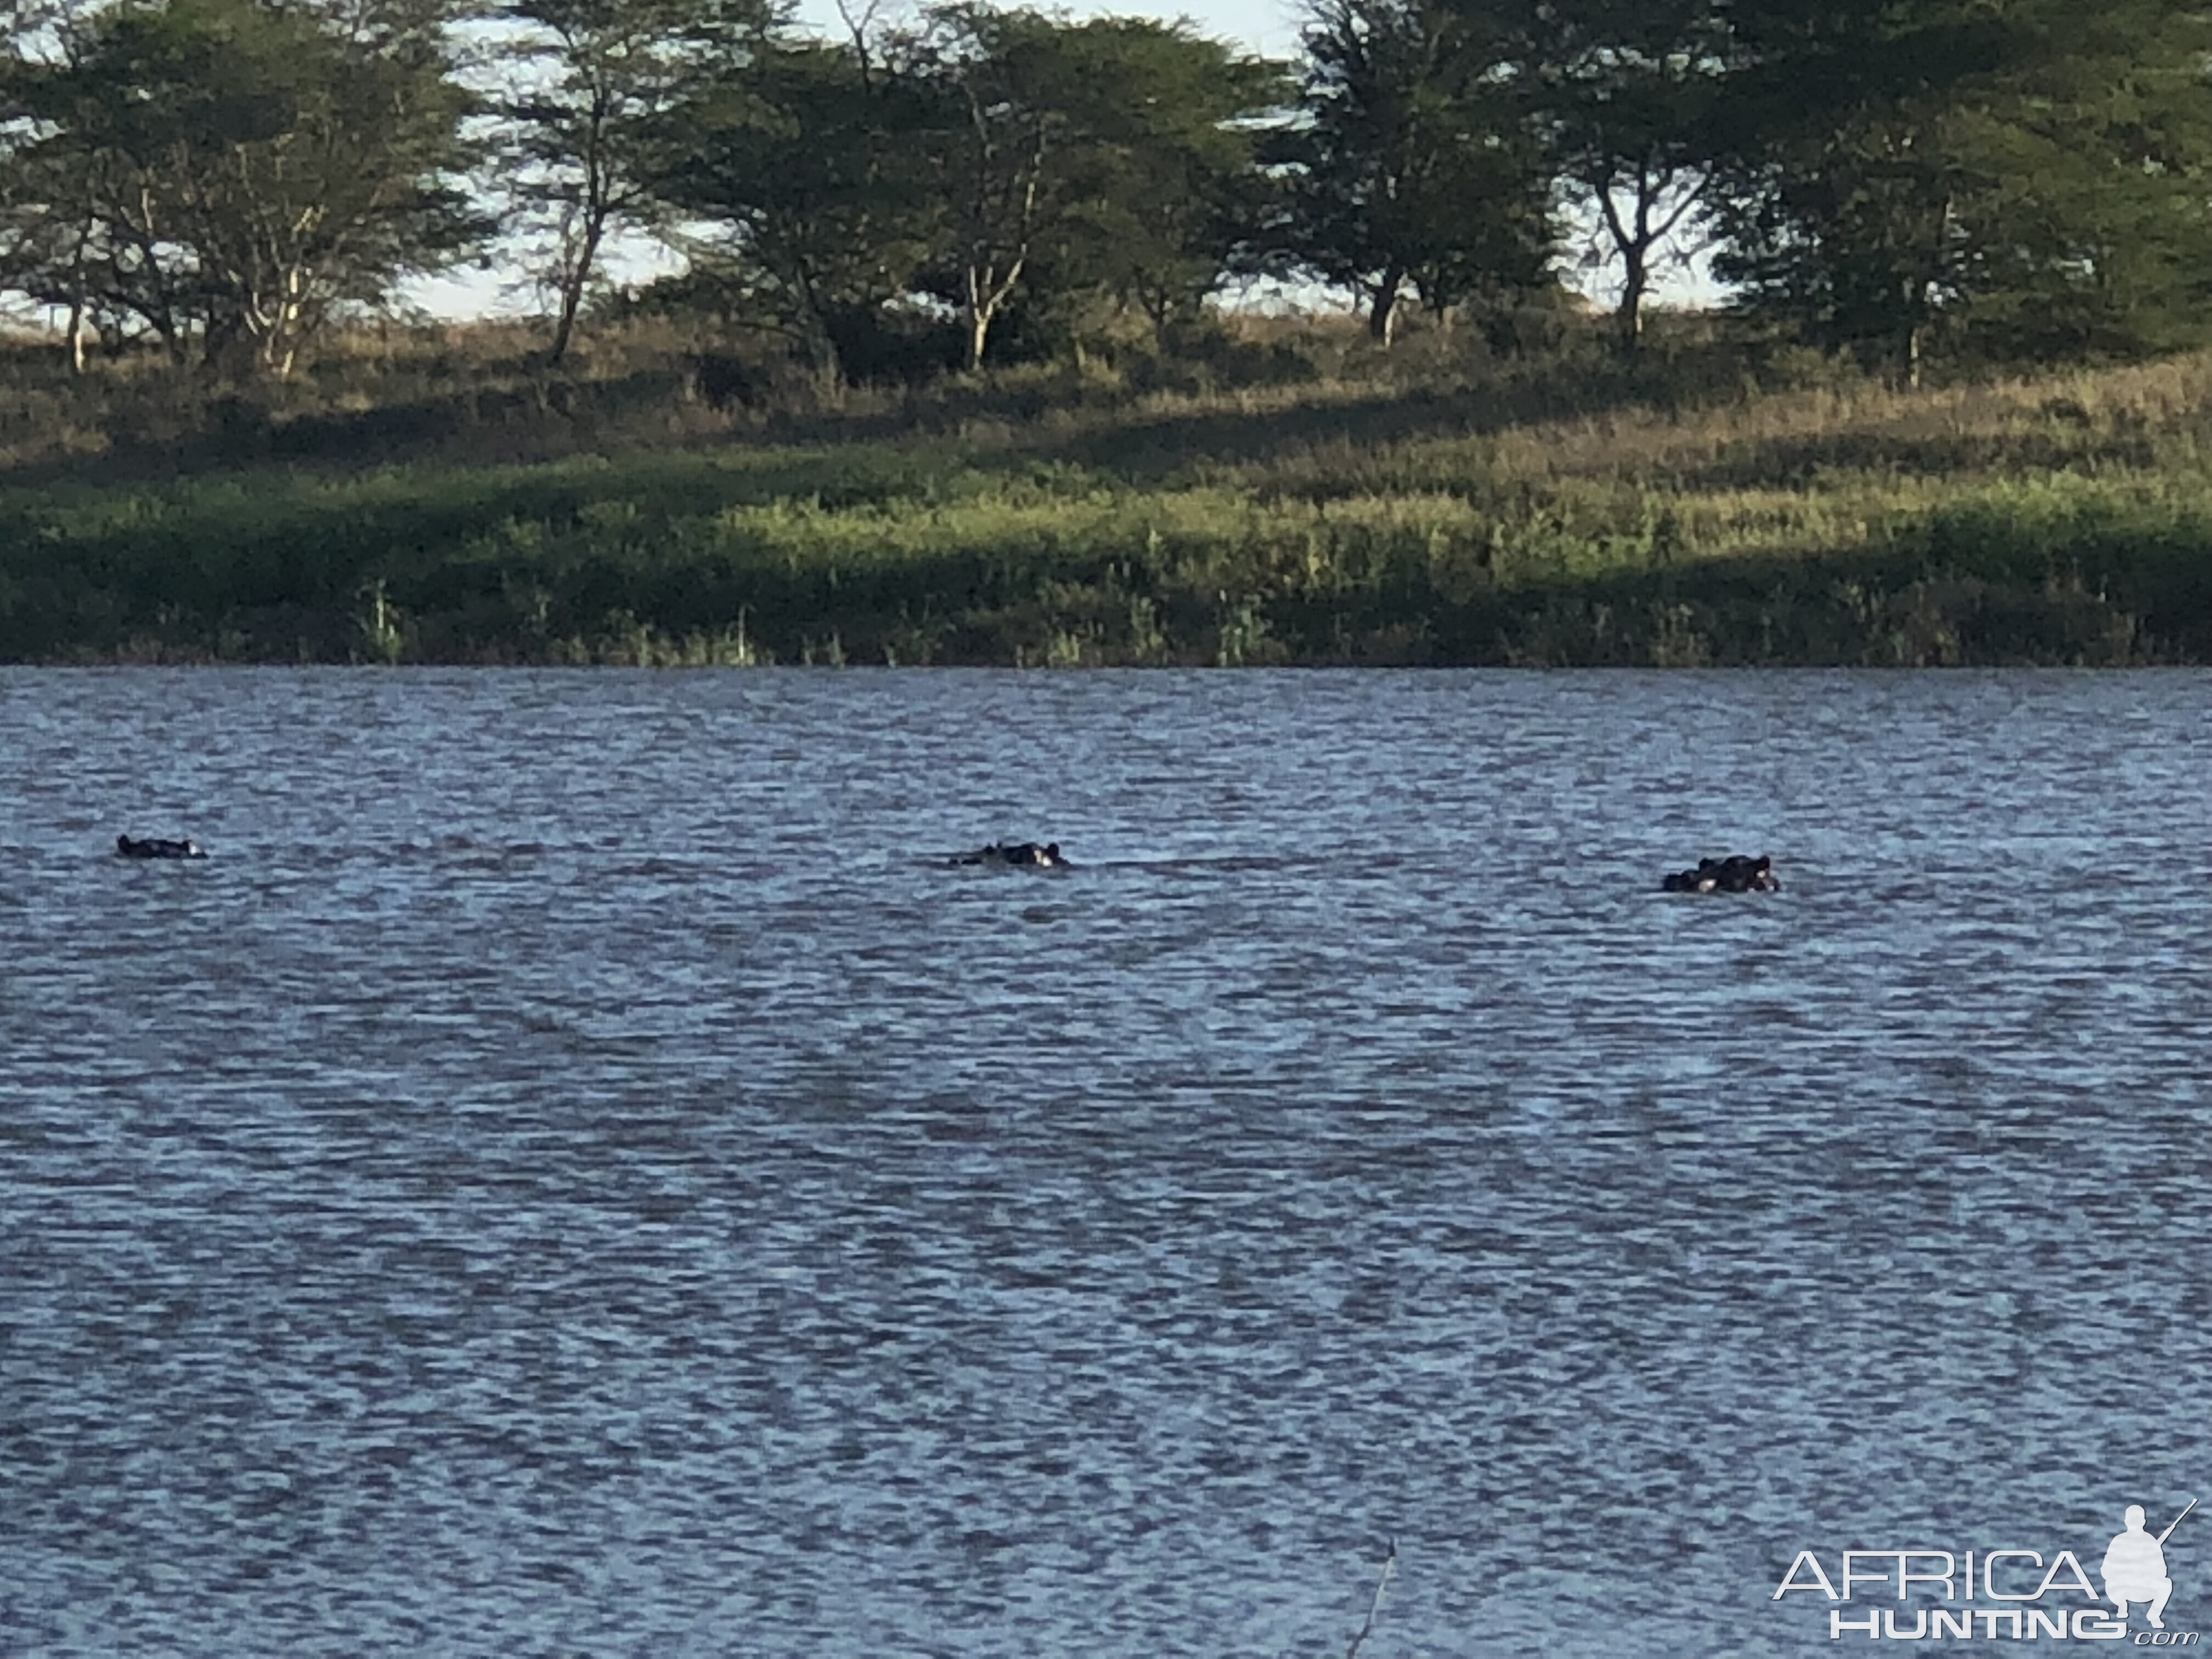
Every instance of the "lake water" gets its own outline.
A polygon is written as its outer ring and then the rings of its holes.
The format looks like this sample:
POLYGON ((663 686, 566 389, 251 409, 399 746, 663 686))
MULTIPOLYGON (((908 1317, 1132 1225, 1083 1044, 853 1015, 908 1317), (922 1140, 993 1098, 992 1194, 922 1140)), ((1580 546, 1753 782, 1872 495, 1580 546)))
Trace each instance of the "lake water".
MULTIPOLYGON (((1363 1655, 1690 1656, 1831 1651, 1825 1598, 1771 1595, 1800 1549, 2069 1547, 2094 1571, 2131 1502, 2158 1528, 2212 1482, 2212 675, 1858 674, 1 672, 0 706, 0 1656, 1341 1656, 1367 1613, 1389 1539, 1399 1558, 1363 1655), (1786 890, 1775 896, 1662 896, 1662 872, 1730 851, 1772 853, 1786 890), (1000 837, 1060 841, 1067 872, 945 867, 945 854, 1000 837), (200 839, 204 864, 131 864, 111 856, 118 831, 200 839)), ((2212 1504, 2168 1542, 2174 1629, 2212 1628, 2212 1504)))

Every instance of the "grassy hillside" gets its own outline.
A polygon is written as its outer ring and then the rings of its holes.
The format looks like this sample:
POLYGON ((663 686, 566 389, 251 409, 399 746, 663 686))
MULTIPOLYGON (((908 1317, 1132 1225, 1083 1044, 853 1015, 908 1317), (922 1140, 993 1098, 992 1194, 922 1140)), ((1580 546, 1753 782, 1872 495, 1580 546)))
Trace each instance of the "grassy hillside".
POLYGON ((1632 374, 1589 356, 1492 363, 1474 344, 1434 338, 1388 361, 1246 339, 1212 363, 1024 373, 902 392, 774 393, 771 407, 718 407, 701 394, 702 364, 666 341, 618 343, 556 380, 531 371, 518 343, 485 334, 357 342, 315 379, 252 398, 186 390, 147 369, 68 381, 42 351, 0 366, 19 392, 0 419, 0 659, 1125 664, 1359 663, 1649 664, 2212 661, 2212 358, 1900 394, 1814 363, 1688 338, 1632 374))

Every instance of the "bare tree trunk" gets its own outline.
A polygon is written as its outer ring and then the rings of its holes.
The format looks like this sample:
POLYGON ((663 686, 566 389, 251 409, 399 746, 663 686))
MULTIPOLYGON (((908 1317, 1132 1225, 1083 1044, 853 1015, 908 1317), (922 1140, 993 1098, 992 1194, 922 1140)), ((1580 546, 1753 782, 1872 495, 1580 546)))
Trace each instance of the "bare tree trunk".
MULTIPOLYGON (((841 386, 845 383, 847 366, 836 308, 823 300, 818 278, 802 257, 776 266, 776 275, 799 296, 800 310, 786 331, 803 354, 808 368, 821 387, 841 386)), ((769 239, 775 245, 787 246, 789 242, 779 232, 769 239)))
POLYGON ((66 340, 72 375, 82 376, 87 369, 86 324, 87 302, 81 286, 73 296, 68 319, 66 340))
POLYGON ((1649 223, 1650 175, 1640 168, 1636 178, 1636 205, 1633 226, 1624 221, 1614 197, 1613 179, 1599 178, 1594 193, 1601 207, 1606 227, 1624 264, 1623 288, 1615 309, 1615 343, 1618 355, 1627 361, 1639 353, 1643 325, 1642 307, 1650 284, 1649 259, 1651 243, 1649 223))
POLYGON ((968 342, 966 350, 966 367, 971 373, 982 368, 990 327, 1013 282, 1012 275, 1003 283, 994 284, 971 268, 969 276, 969 301, 967 310, 968 342))
POLYGON ((1003 278, 996 280, 988 266, 969 265, 966 274, 968 301, 966 307, 969 332, 967 366, 971 372, 981 368, 989 329, 996 313, 1012 291, 1025 265, 1026 252, 1016 256, 1003 278))
POLYGON ((1373 291, 1368 319, 1368 331, 1370 337, 1387 350, 1394 342, 1404 272, 1394 267, 1387 270, 1373 291))
POLYGON ((1625 273, 1623 291, 1616 309, 1617 348, 1622 358, 1633 359, 1639 354, 1644 325, 1643 306, 1650 282, 1643 249, 1625 251, 1625 273))
POLYGON ((1632 360, 1639 354, 1644 330, 1644 313, 1653 283, 1653 253, 1688 216, 1702 195, 1701 181, 1684 188, 1681 169, 1662 160, 1648 158, 1636 166, 1627 186, 1633 193, 1632 214, 1625 218, 1615 194, 1618 175, 1601 173, 1586 180, 1586 186, 1599 205, 1605 228, 1623 265, 1623 286, 1614 313, 1616 350, 1622 358, 1632 360))
POLYGON ((86 319, 89 306, 88 284, 85 270, 85 256, 92 229, 88 222, 82 226, 72 252, 70 270, 71 294, 66 332, 66 343, 72 375, 82 376, 87 370, 86 319))
MULTIPOLYGON (((968 368, 972 373, 981 367, 988 330, 998 310, 1012 292, 1025 267, 1035 219, 1040 176, 1045 153, 1045 140, 1041 125, 1034 137, 1018 206, 1005 253, 1008 264, 1002 277, 995 270, 1001 251, 983 205, 988 199, 986 182, 979 176, 970 218, 976 233, 971 239, 965 275, 969 330, 968 368)), ((988 158, 991 147, 987 118, 972 87, 968 90, 972 119, 978 137, 979 153, 988 158)))
POLYGON ((1947 193, 1937 226, 1928 275, 1912 279, 1907 296, 1910 319, 1904 342, 1904 380, 1907 388, 1916 392, 1922 389, 1923 362, 1927 338, 1940 293, 1955 205, 1954 197, 1947 193))
POLYGON ((584 295, 587 289, 611 211, 611 198, 614 191, 605 149, 605 131, 611 112, 611 100, 602 83, 594 90, 583 157, 583 186, 574 254, 561 271, 560 309, 548 359, 548 367, 558 367, 570 347, 584 295))
POLYGON ((563 276, 559 312, 548 358, 548 367, 559 366, 569 348, 604 228, 596 216, 586 231, 576 258, 563 276))

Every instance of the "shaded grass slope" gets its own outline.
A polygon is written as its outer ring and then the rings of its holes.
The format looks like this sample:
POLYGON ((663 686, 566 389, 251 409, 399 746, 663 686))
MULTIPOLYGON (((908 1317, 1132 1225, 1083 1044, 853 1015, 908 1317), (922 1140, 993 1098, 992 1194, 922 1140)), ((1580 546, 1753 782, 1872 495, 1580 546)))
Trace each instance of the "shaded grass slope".
POLYGON ((27 465, 0 482, 0 657, 10 660, 317 660, 691 664, 2112 664, 2212 661, 2212 358, 1904 394, 1833 376, 1814 386, 1620 385, 1592 390, 1436 363, 1425 378, 1335 376, 1240 391, 1146 392, 1032 376, 787 415, 705 410, 674 376, 645 422, 574 436, 575 392, 538 399, 550 436, 502 404, 501 432, 530 436, 523 460, 382 451, 364 439, 357 464, 304 463, 260 439, 230 454, 196 437, 173 468, 27 465))

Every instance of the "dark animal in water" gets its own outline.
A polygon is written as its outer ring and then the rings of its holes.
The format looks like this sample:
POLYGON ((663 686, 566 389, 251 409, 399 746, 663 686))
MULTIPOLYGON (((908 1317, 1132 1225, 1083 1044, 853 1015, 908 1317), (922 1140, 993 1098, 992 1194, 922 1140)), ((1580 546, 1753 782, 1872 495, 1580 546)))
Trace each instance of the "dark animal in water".
POLYGON ((1697 869, 1667 875, 1662 881, 1662 890, 1686 892, 1771 892, 1779 890, 1780 884, 1773 872, 1771 857, 1765 854, 1755 859, 1744 855, 1732 855, 1724 859, 1702 858, 1697 869))
POLYGON ((127 859, 150 860, 178 860, 204 859, 207 855, 204 849, 189 839, 179 840, 149 838, 134 839, 127 835, 119 835, 117 839, 117 855, 127 859))
POLYGON ((1026 842, 1019 843, 992 844, 975 852, 954 855, 948 862, 955 866, 1000 865, 1022 867, 1067 868, 1067 863, 1056 842, 1042 845, 1026 842))

